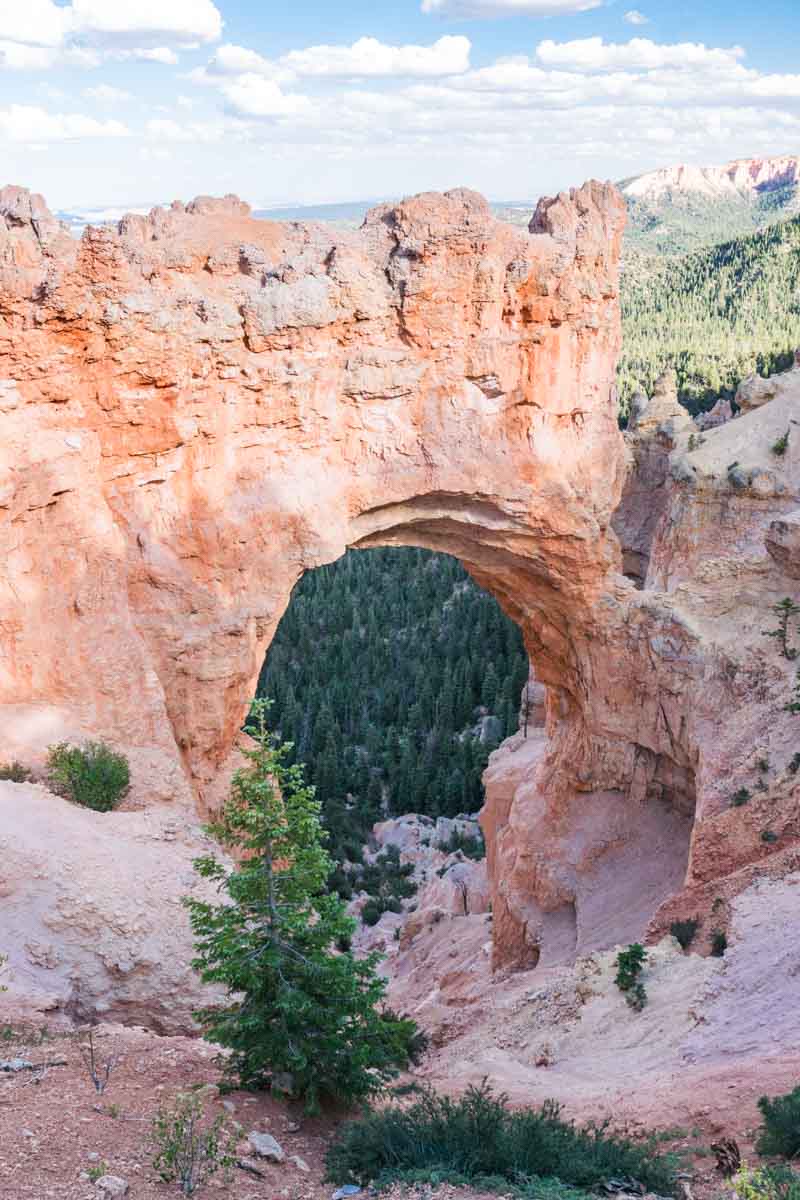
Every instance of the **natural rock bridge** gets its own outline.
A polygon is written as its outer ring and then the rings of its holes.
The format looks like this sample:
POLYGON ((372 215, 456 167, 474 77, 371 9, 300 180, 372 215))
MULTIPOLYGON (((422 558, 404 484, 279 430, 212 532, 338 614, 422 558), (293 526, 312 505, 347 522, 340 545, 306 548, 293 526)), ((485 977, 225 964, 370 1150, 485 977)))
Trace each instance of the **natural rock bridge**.
MULTIPOLYGON (((228 780, 235 740, 267 647, 299 575, 356 547, 407 543, 455 554, 521 626, 538 678, 548 687, 546 732, 502 754, 491 776, 485 821, 494 876, 496 961, 529 963, 639 934, 660 905, 684 884, 694 810, 713 823, 739 742, 726 735, 718 716, 733 686, 713 653, 700 650, 712 594, 742 585, 729 574, 701 579, 695 599, 666 594, 686 582, 675 571, 644 592, 623 576, 620 545, 610 523, 622 495, 629 455, 617 426, 614 374, 619 345, 618 262, 625 207, 612 187, 592 183, 539 205, 528 232, 493 220, 483 199, 467 191, 419 197, 372 211, 358 233, 254 220, 240 201, 202 199, 70 239, 37 196, 10 187, 0 194, 0 758, 39 762, 52 741, 90 736, 108 738, 131 758, 137 808, 171 804, 179 822, 216 805, 228 780)), ((763 558, 764 505, 748 526, 763 558)), ((662 478, 664 514, 673 500, 662 478)))

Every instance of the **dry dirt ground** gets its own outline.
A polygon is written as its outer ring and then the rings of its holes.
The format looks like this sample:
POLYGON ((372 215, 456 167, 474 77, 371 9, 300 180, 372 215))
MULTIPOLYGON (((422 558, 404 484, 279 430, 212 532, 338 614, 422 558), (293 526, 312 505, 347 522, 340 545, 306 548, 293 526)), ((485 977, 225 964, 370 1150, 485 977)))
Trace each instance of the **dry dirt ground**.
MULTIPOLYGON (((217 1084, 221 1077, 215 1063, 215 1050, 201 1040, 156 1036, 143 1030, 112 1026, 100 1026, 97 1043, 101 1059, 111 1054, 120 1056, 103 1096, 96 1094, 76 1041, 69 1033, 11 1023, 0 1013, 0 1061, 21 1057, 35 1064, 64 1063, 11 1074, 0 1073, 0 1200, 100 1200, 101 1194, 91 1176, 101 1169, 129 1181, 128 1200, 163 1200, 181 1196, 178 1187, 160 1182, 151 1164, 150 1129, 154 1113, 188 1087, 217 1084)), ((223 1113, 242 1126, 242 1139, 252 1130, 270 1132, 280 1143, 288 1160, 279 1166, 260 1161, 261 1180, 235 1168, 227 1179, 221 1173, 203 1188, 198 1196, 255 1200, 330 1200, 336 1186, 324 1181, 324 1155, 336 1122, 330 1118, 307 1119, 300 1110, 264 1095, 241 1092, 215 1096, 212 1090, 207 1106, 209 1114, 223 1113), (309 1168, 305 1171, 290 1160, 297 1155, 309 1168)), ((387 1200, 399 1200, 400 1195, 465 1200, 497 1200, 471 1192, 442 1188, 387 1193, 387 1200)))
MULTIPOLYGON (((159 1037, 145 1031, 114 1026, 100 1026, 98 1042, 102 1058, 112 1052, 120 1057, 103 1096, 96 1095, 74 1036, 5 1024, 0 1014, 0 1060, 20 1056, 35 1064, 64 1063, 0 1076, 0 1197, 4 1200, 99 1200, 101 1194, 90 1176, 101 1168, 130 1182, 129 1200, 163 1200, 180 1195, 176 1186, 161 1183, 151 1166, 150 1123, 159 1106, 189 1086, 216 1085, 220 1079, 213 1048, 198 1039, 159 1037)), ((236 1169, 228 1180, 219 1174, 199 1194, 239 1200, 330 1200, 335 1188, 324 1180, 324 1154, 336 1122, 331 1119, 306 1119, 301 1111, 264 1096, 241 1092, 220 1096, 211 1091, 208 1112, 224 1112, 241 1125, 243 1138, 252 1129, 271 1133, 283 1147, 288 1161, 278 1166, 259 1162, 260 1180, 236 1169), (290 1160, 298 1155, 309 1169, 305 1171, 290 1160)), ((717 1116, 665 1132, 664 1147, 678 1149, 687 1157, 695 1200, 712 1200, 725 1192, 707 1145, 720 1128, 717 1116)), ((407 1191, 395 1189, 386 1200, 412 1195, 420 1200, 493 1200, 480 1193, 446 1188, 407 1191)), ((718 1079, 712 1086, 731 1112, 730 1080, 718 1079)), ((751 1148, 750 1135, 741 1120, 728 1130, 740 1137, 746 1154, 751 1148)))

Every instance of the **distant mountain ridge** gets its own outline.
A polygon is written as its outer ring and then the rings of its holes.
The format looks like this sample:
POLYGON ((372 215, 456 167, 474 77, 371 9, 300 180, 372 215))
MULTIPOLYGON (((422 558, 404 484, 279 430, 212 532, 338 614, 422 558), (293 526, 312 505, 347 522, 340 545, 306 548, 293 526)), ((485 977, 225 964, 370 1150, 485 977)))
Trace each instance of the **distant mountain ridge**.
POLYGON ((675 192, 693 193, 711 197, 728 196, 735 194, 754 197, 782 188, 800 186, 800 155, 775 156, 733 160, 721 166, 701 167, 682 164, 655 170, 622 182, 623 194, 632 198, 654 200, 675 192))
POLYGON ((800 155, 783 155, 734 160, 721 166, 701 167, 683 164, 659 169, 620 182, 630 215, 626 242, 632 248, 655 254, 676 254, 698 249, 761 230, 776 222, 790 218, 800 212, 800 155))

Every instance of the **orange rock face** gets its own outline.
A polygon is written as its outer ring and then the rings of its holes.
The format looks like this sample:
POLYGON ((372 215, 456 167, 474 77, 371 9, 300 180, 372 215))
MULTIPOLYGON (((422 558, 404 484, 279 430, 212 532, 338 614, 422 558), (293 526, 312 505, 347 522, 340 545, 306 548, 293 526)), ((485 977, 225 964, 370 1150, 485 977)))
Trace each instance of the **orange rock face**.
POLYGON ((593 625, 595 601, 618 554, 607 524, 622 485, 623 449, 614 418, 613 375, 618 345, 617 262, 624 207, 612 188, 592 184, 541 206, 529 233, 493 221, 483 198, 468 192, 423 196, 372 212, 358 234, 254 220, 240 201, 202 199, 70 241, 38 198, 15 188, 0 193, 0 412, 3 434, 0 444, 0 758, 36 758, 58 736, 102 735, 131 755, 138 804, 169 798, 211 806, 271 636, 303 570, 336 559, 348 546, 411 543, 456 553, 521 622, 553 681, 575 671, 575 641, 593 625))
POLYGON ((371 212, 359 233, 254 220, 241 201, 200 199, 70 240, 37 197, 15 188, 0 192, 0 757, 40 763, 49 742, 102 736, 132 760, 134 807, 174 806, 186 826, 216 804, 227 783, 235 742, 266 649, 300 575, 354 547, 409 543, 456 554, 520 625, 546 699, 546 724, 505 745, 489 766, 485 823, 493 898, 496 966, 548 964, 640 934, 662 905, 680 913, 681 893, 788 849, 731 825, 729 792, 752 781, 752 756, 760 746, 792 794, 787 765, 796 749, 785 704, 795 671, 762 637, 766 607, 794 587, 797 484, 794 450, 767 466, 745 463, 751 452, 770 457, 763 423, 788 424, 785 396, 706 434, 707 444, 689 453, 690 424, 663 395, 629 451, 617 427, 613 377, 620 340, 617 272, 624 207, 614 189, 594 183, 540 204, 528 232, 494 221, 481 197, 465 191, 419 197, 371 212), (610 524, 629 478, 618 530, 638 588, 624 574, 620 541, 610 524), (650 470, 657 479, 658 519, 642 517, 650 470))

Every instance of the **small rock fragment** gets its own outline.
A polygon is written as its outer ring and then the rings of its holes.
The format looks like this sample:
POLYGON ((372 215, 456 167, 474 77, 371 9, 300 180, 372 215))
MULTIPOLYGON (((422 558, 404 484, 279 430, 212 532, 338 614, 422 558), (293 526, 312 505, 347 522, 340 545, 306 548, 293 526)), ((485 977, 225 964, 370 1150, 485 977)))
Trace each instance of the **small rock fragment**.
POLYGON ((288 1161, 293 1164, 300 1171, 308 1173, 311 1169, 308 1163, 299 1155, 291 1155, 288 1161))
POLYGON ((129 1187, 128 1181, 118 1176, 110 1175, 104 1175, 96 1182, 96 1189, 100 1196, 106 1197, 110 1200, 117 1200, 128 1195, 129 1187))
POLYGON ((285 1157, 282 1147, 271 1134, 253 1131, 248 1134, 249 1146, 258 1157, 276 1163, 284 1163, 285 1157))

